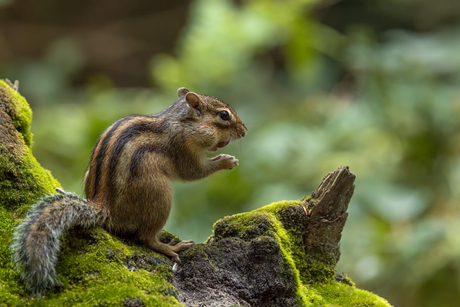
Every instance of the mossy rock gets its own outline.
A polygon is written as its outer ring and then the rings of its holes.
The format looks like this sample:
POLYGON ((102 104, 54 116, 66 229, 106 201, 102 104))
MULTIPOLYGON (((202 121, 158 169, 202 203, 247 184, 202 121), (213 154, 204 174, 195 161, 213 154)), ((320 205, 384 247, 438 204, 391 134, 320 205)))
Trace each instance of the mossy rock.
MULTIPOLYGON (((214 224, 214 233, 205 244, 198 244, 181 254, 182 262, 174 274, 172 270, 173 264, 170 259, 143 246, 133 238, 119 238, 98 227, 90 229, 74 228, 62 238, 57 271, 62 282, 59 286, 47 292, 40 301, 25 292, 19 273, 13 267, 9 250, 13 229, 24 217, 29 207, 44 195, 54 193, 54 189, 60 186, 50 173, 41 167, 31 153, 32 136, 30 132, 31 111, 26 101, 4 81, 0 82, 0 306, 203 306, 390 306, 385 300, 369 292, 357 289, 347 277, 335 274, 335 265, 340 254, 335 246, 341 236, 327 234, 342 228, 346 218, 345 207, 337 217, 321 210, 321 199, 327 197, 319 194, 299 201, 285 201, 266 206, 254 211, 223 218, 214 224), (340 223, 333 227, 314 222, 318 213, 340 223), (319 239, 328 243, 323 246, 316 244, 319 239)), ((162 241, 169 242, 172 238, 179 240, 173 235, 163 231, 162 241)))
POLYGON ((311 257, 307 254, 304 239, 308 234, 309 218, 304 209, 303 201, 281 201, 250 212, 226 217, 216 222, 214 226, 214 235, 209 238, 206 244, 192 247, 181 255, 182 263, 172 281, 178 290, 182 302, 190 306, 199 306, 201 302, 207 302, 206 306, 262 306, 266 307, 285 306, 330 306, 351 307, 362 306, 385 307, 391 306, 387 301, 368 291, 357 289, 352 281, 345 276, 335 274, 335 265, 323 260, 320 256, 311 257))

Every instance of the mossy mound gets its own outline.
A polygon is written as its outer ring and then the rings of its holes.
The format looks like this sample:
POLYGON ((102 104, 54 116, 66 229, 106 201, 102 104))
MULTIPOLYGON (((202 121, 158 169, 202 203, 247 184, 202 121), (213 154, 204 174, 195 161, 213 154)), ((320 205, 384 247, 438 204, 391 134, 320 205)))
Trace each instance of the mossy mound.
POLYGON ((387 307, 391 306, 387 301, 372 293, 356 288, 351 280, 335 273, 335 265, 324 260, 331 257, 308 256, 304 242, 308 229, 309 217, 304 208, 302 201, 282 201, 261 208, 251 212, 225 217, 214 224, 214 235, 210 237, 205 245, 195 246, 181 254, 182 263, 172 282, 178 290, 182 303, 192 307, 206 301, 206 306, 301 306, 329 306, 354 307, 358 306, 387 307))
POLYGON ((53 193, 55 188, 60 186, 58 182, 52 177, 49 171, 43 169, 36 160, 31 153, 32 139, 32 135, 30 131, 30 127, 32 112, 28 104, 22 96, 4 82, 0 80, 0 201, 2 208, 14 211, 29 206, 35 202, 43 195, 49 193, 53 193))
POLYGON ((30 127, 32 111, 23 97, 3 81, 0 81, 0 283, 0 305, 13 306, 25 303, 22 299, 25 295, 22 285, 18 282, 20 274, 13 269, 9 248, 13 228, 18 224, 19 218, 23 217, 28 207, 45 194, 53 193, 55 187, 59 187, 59 183, 51 176, 50 172, 43 169, 31 154, 32 137, 30 127))
POLYGON ((63 238, 63 247, 60 254, 60 260, 57 266, 62 285, 46 296, 43 303, 53 306, 119 306, 133 304, 137 301, 138 306, 181 306, 177 300, 177 294, 174 288, 168 281, 172 276, 171 261, 164 256, 154 252, 147 248, 128 241, 124 242, 120 239, 99 228, 94 228, 89 230, 81 229, 75 229, 63 238))

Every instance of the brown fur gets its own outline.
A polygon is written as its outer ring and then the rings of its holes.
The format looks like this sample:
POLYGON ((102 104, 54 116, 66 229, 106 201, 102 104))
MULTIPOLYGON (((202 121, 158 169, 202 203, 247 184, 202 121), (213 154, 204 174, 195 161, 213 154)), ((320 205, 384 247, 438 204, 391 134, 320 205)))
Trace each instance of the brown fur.
POLYGON ((237 139, 244 136, 248 131, 232 108, 226 104, 210 96, 200 95, 182 88, 178 90, 179 99, 166 110, 153 116, 135 116, 123 119, 113 124, 102 134, 93 151, 85 180, 85 191, 87 198, 98 206, 108 209, 108 217, 104 225, 110 231, 117 233, 137 233, 141 241, 151 248, 172 257, 176 261, 180 261, 177 252, 193 245, 193 241, 184 241, 174 246, 159 242, 158 235, 168 219, 171 208, 172 199, 171 180, 191 181, 201 179, 221 169, 230 169, 238 164, 238 160, 228 155, 222 155, 218 158, 208 159, 205 154, 208 149, 216 149, 217 144, 237 139), (230 120, 222 120, 218 114, 224 110, 230 113, 230 120))

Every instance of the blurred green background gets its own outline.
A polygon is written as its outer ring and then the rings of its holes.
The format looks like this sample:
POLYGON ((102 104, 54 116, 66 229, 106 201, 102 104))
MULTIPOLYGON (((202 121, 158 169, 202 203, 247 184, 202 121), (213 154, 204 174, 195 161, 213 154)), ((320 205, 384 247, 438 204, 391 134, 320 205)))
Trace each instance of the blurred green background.
POLYGON ((221 150, 239 158, 241 166, 231 171, 223 171, 198 182, 174 185, 175 204, 166 228, 182 238, 202 242, 211 234, 213 222, 224 216, 254 209, 278 200, 299 198, 315 189, 324 175, 341 165, 348 165, 357 176, 355 194, 350 204, 349 217, 342 238, 342 255, 337 271, 347 273, 359 286, 385 297, 395 306, 459 306, 460 297, 460 0, 390 0, 291 0, 279 1, 259 0, 115 1, 0 0, 0 78, 20 79, 20 91, 33 107, 34 154, 44 167, 49 168, 65 189, 83 194, 82 181, 92 148, 101 132, 114 121, 129 114, 149 114, 162 110, 176 99, 176 89, 184 86, 194 91, 218 97, 234 106, 250 131, 247 136, 221 150))

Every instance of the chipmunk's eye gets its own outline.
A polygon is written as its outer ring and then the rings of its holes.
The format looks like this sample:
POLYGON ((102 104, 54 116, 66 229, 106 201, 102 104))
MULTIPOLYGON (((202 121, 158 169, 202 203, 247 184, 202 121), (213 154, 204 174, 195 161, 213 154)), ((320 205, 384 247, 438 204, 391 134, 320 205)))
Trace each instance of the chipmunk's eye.
POLYGON ((228 111, 222 111, 218 113, 220 114, 219 115, 222 120, 229 120, 230 117, 228 111))

